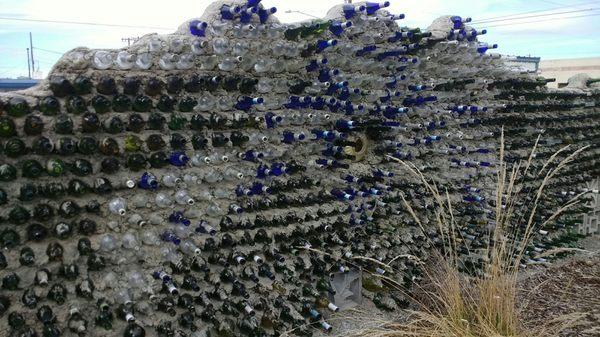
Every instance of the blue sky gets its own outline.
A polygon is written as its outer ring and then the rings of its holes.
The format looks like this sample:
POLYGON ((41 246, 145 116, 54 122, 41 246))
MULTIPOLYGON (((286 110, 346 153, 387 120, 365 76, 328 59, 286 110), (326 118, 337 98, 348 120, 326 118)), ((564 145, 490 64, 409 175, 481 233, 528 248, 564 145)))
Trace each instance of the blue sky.
MULTIPOLYGON (((182 22, 191 17, 200 16, 211 0, 165 0, 162 6, 153 1, 129 0, 0 0, 0 77, 14 77, 27 74, 26 49, 29 45, 28 34, 33 32, 35 60, 42 74, 46 74, 62 53, 80 45, 95 48, 120 48, 127 44, 120 39, 131 36, 140 36, 151 32, 168 33, 176 29, 182 22), (146 27, 142 28, 130 28, 44 23, 11 20, 7 18, 87 22, 146 27)), ((474 21, 494 18, 498 21, 489 21, 475 25, 479 28, 487 28, 489 32, 482 40, 499 44, 499 52, 512 55, 530 55, 550 59, 600 56, 600 1, 584 0, 392 0, 390 10, 395 13, 405 13, 407 18, 398 22, 408 26, 426 28, 433 19, 445 13, 472 17, 474 21), (523 13, 521 20, 505 16, 523 13)), ((278 7, 277 17, 283 22, 292 22, 310 18, 304 14, 285 11, 301 11, 307 14, 322 17, 330 7, 344 1, 340 0, 263 0, 264 5, 278 7)))

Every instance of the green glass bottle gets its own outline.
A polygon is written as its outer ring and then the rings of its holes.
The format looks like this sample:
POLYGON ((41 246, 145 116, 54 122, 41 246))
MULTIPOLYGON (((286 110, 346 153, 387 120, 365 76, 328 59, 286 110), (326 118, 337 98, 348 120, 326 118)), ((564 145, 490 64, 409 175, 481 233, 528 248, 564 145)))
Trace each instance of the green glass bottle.
POLYGON ((93 133, 97 132, 100 128, 100 121, 97 114, 96 113, 86 112, 81 118, 81 131, 85 133, 93 133))
POLYGON ((196 150, 200 150, 206 148, 206 147, 208 143, 208 139, 203 135, 199 133, 198 133, 193 136, 191 141, 192 143, 193 148, 196 150))
POLYGON ((122 95, 117 95, 113 100, 112 107, 115 112, 125 112, 131 109, 131 101, 129 97, 121 94, 122 95))
POLYGON ((172 112, 174 106, 176 102, 173 98, 168 95, 162 95, 159 99, 156 106, 158 110, 162 111, 163 112, 172 112))
POLYGON ((46 172, 51 176, 56 177, 61 175, 65 172, 66 168, 66 164, 61 160, 57 158, 51 158, 53 159, 49 159, 46 163, 46 172))
POLYGON ((178 108, 180 112, 192 112, 194 107, 198 104, 197 100, 194 98, 190 96, 186 96, 186 97, 182 99, 179 103, 179 104, 178 108))
POLYGON ((7 112, 9 116, 17 117, 21 117, 31 112, 30 106, 29 105, 25 99, 20 97, 12 97, 8 102, 7 108, 7 112))
POLYGON ((43 137, 39 137, 33 142, 32 147, 33 153, 37 154, 38 155, 48 155, 52 153, 54 149, 54 144, 49 138, 41 136, 43 137))
POLYGON ((141 148, 143 144, 143 142, 138 136, 132 135, 127 135, 125 138, 124 150, 127 152, 135 152, 140 151, 141 148))
POLYGON ((5 182, 9 182, 15 180, 17 176, 17 170, 13 165, 9 164, 4 164, 0 165, 0 181, 5 182))
POLYGON ((27 153, 27 149, 26 145, 22 139, 18 138, 12 138, 5 143, 3 151, 6 156, 12 158, 16 158, 26 154, 27 153))
POLYGON ((130 131, 138 133, 144 130, 146 125, 146 121, 144 119, 140 114, 134 113, 135 114, 130 114, 129 117, 127 126, 127 130, 130 131))
POLYGON ((148 129, 153 130, 162 130, 166 121, 165 117, 158 113, 151 113, 147 121, 148 129))
POLYGON ((79 95, 82 95, 91 94, 92 82, 89 77, 85 76, 79 76, 74 80, 72 85, 75 93, 79 95))
POLYGON ((20 191, 19 199, 22 201, 30 201, 36 198, 37 196, 37 188, 32 184, 25 184, 21 186, 20 191))
POLYGON ((55 118, 54 125, 54 129, 56 133, 61 134, 72 134, 74 125, 72 120, 70 116, 66 114, 60 114, 55 118))
POLYGON ((113 116, 113 117, 104 121, 103 126, 104 130, 108 133, 113 134, 117 134, 123 132, 125 128, 125 125, 123 121, 117 116, 113 116))
POLYGON ((386 311, 394 311, 398 308, 396 304, 389 296, 385 296, 381 293, 376 293, 373 297, 373 302, 375 306, 386 311))
POLYGON ((2 231, 0 231, 0 247, 9 249, 19 245, 20 243, 20 238, 19 234, 15 231, 11 229, 6 229, 2 231))
POLYGON ((38 116, 36 115, 30 115, 26 117, 25 122, 23 127, 24 133, 30 136, 42 134, 44 127, 44 123, 42 119, 38 116))
POLYGON ((98 142, 95 138, 91 137, 82 137, 77 144, 77 149, 79 153, 86 155, 91 155, 95 154, 98 150, 99 144, 98 146, 98 142))
POLYGON ((133 110, 137 112, 149 112, 152 108, 152 104, 153 106, 152 100, 147 96, 143 95, 139 95, 135 97, 133 104, 133 110))
POLYGON ((43 166, 36 160, 32 159, 28 159, 23 162, 22 167, 22 176, 28 178, 37 178, 41 176, 43 174, 44 170, 43 166))
POLYGON ((58 97, 64 97, 73 93, 73 88, 69 80, 62 76, 58 76, 54 75, 49 77, 48 81, 50 90, 58 97))
POLYGON ((69 137, 62 137, 57 141, 56 145, 56 149, 59 155, 64 156, 69 156, 75 154, 75 153, 77 149, 77 145, 74 139, 69 137))
POLYGON ((138 153, 133 153, 127 157, 127 167, 132 171, 138 171, 143 169, 146 168, 147 164, 147 160, 146 159, 142 154, 138 153))
POLYGON ((68 187, 67 189, 70 195, 77 196, 81 196, 90 192, 91 190, 90 186, 88 184, 81 180, 77 179, 73 179, 69 181, 68 187))
POLYGON ((53 199, 61 197, 65 195, 65 190, 63 185, 59 183, 49 183, 45 185, 44 185, 42 189, 40 191, 44 196, 48 198, 53 199))
POLYGON ((4 116, 0 116, 0 137, 8 138, 16 135, 16 127, 13 120, 9 117, 4 116))
POLYGON ((30 211, 20 205, 18 206, 13 207, 9 213, 8 218, 11 223, 18 224, 23 224, 27 222, 31 217, 30 211))
POLYGON ((88 160, 82 159, 76 159, 70 166, 70 171, 74 174, 80 176, 85 176, 89 175, 93 173, 93 168, 92 164, 88 160))
POLYGON ((93 108, 96 113, 101 114, 109 112, 111 109, 111 102, 105 96, 99 95, 97 95, 92 98, 91 103, 91 104, 93 108))
MULTIPOLYGON (((0 205, 5 205, 8 201, 8 196, 5 190, 1 189, 0 190, 0 205)), ((1 266, 0 269, 2 269, 1 266)))
POLYGON ((49 116, 53 116, 57 114, 60 110, 60 103, 58 99, 57 99, 53 96, 47 96, 43 98, 42 98, 40 102, 39 103, 39 109, 44 115, 49 116))
POLYGON ((329 280, 328 280, 324 278, 320 278, 318 282, 317 280, 316 289, 317 289, 321 291, 325 291, 331 294, 335 294, 336 292, 331 285, 329 280))
POLYGON ((203 116, 199 114, 196 114, 191 117, 190 122, 190 128, 193 130, 202 130, 202 129, 207 127, 208 125, 208 120, 203 116))
POLYGON ((162 151, 158 151, 153 153, 149 156, 148 161, 152 168, 162 168, 166 166, 168 162, 168 158, 166 154, 162 151))
POLYGON ((171 115, 171 118, 168 124, 169 129, 172 130, 182 130, 185 126, 187 123, 187 119, 182 115, 175 113, 171 115))
POLYGON ((75 114, 80 114, 87 111, 87 104, 85 100, 80 96, 70 96, 66 101, 65 103, 66 107, 68 113, 75 114))

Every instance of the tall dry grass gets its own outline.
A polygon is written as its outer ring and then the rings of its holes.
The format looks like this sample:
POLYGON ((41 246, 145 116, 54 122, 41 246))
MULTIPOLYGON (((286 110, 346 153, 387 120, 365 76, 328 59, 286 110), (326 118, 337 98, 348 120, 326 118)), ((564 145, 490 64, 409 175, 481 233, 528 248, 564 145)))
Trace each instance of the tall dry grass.
MULTIPOLYGON (((581 195, 577 195, 540 224, 533 221, 548 183, 562 171, 584 148, 578 149, 567 155, 570 146, 564 147, 551 156, 537 172, 531 172, 539 138, 531 151, 528 160, 509 166, 504 160, 504 135, 500 141, 499 161, 497 167, 497 184, 495 194, 494 227, 488 233, 486 249, 483 255, 484 263, 480 274, 468 275, 460 272, 462 262, 457 248, 463 243, 454 214, 450 196, 446 190, 441 190, 433 180, 426 177, 413 164, 397 160, 399 164, 424 185, 435 202, 433 218, 438 232, 442 237, 443 247, 433 255, 424 271, 424 281, 409 293, 398 286, 398 291, 402 291, 417 304, 416 309, 408 311, 409 318, 400 322, 382 321, 376 326, 345 333, 344 336, 387 337, 422 336, 441 337, 548 336, 557 336, 560 331, 572 325, 578 316, 561 317, 536 324, 528 324, 520 318, 517 281, 527 247, 538 230, 555 219, 567 209, 578 204, 581 195), (525 189, 523 178, 533 173, 539 178, 537 188, 525 189), (522 200, 532 200, 523 204, 522 200)), ((414 210, 409 201, 403 198, 403 204, 425 234, 425 221, 414 210)), ((364 316, 365 321, 376 321, 372 317, 364 316)))

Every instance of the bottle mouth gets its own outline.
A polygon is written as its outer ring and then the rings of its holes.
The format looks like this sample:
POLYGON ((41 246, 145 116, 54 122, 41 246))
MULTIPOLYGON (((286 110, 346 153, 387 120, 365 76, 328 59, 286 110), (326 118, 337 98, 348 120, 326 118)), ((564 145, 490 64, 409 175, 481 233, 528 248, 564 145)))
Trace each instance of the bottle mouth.
POLYGON ((124 209, 119 209, 118 212, 119 215, 124 216, 126 214, 126 210, 124 209))
POLYGON ((195 201, 191 198, 187 200, 187 204, 190 205, 194 205, 195 203, 195 201))

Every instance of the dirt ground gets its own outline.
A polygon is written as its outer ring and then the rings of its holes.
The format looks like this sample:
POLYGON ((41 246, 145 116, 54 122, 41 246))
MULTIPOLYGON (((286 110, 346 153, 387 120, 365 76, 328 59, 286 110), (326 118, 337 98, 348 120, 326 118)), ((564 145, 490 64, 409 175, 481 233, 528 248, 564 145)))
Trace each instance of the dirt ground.
POLYGON ((600 236, 596 235, 585 239, 580 242, 580 246, 588 251, 556 261, 549 266, 540 266, 526 272, 520 282, 520 295, 522 299, 522 318, 528 324, 546 324, 555 319, 567 319, 570 315, 573 319, 578 318, 574 323, 564 323, 573 326, 564 330, 560 335, 572 337, 577 336, 600 336, 600 236))
MULTIPOLYGON (((564 324, 569 326, 559 335, 566 337, 600 337, 600 234, 580 240, 579 246, 586 251, 555 260, 548 264, 531 267, 524 271, 519 280, 520 299, 523 321, 533 326, 545 325, 558 318, 564 318, 564 324), (575 322, 568 320, 578 318, 575 322)), ((332 334, 314 333, 315 337, 329 336, 341 337, 366 328, 382 326, 385 322, 406 319, 406 314, 401 311, 393 313, 384 312, 376 308, 370 301, 366 300, 358 307, 341 312, 332 316, 328 320, 334 328, 332 334), (367 321, 364 317, 371 317, 367 321)))

